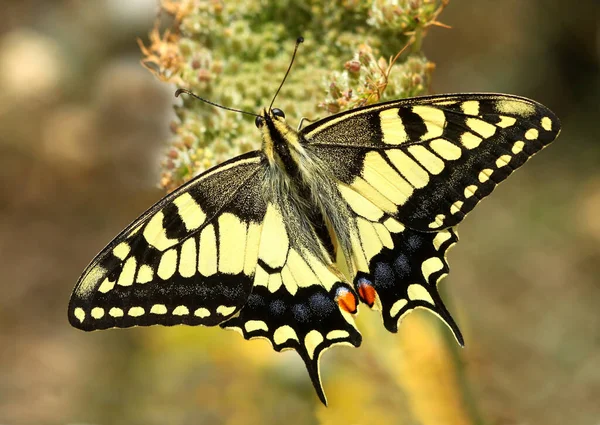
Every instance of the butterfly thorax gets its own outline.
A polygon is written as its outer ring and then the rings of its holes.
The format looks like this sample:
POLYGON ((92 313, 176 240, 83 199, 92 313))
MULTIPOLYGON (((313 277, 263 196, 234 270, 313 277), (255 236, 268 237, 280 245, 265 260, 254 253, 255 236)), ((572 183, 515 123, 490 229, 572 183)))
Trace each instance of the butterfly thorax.
POLYGON ((264 124, 259 127, 261 131, 263 139, 263 150, 271 166, 280 168, 292 177, 296 178, 300 178, 301 158, 304 154, 304 149, 301 145, 298 133, 287 124, 285 119, 265 110, 262 115, 264 124))
POLYGON ((350 246, 350 233, 348 225, 349 211, 345 208, 338 190, 330 177, 331 173, 325 165, 321 163, 316 155, 311 155, 311 148, 302 135, 288 125, 283 117, 269 113, 265 110, 263 114, 264 124, 260 128, 263 139, 263 151, 269 163, 267 175, 264 180, 265 194, 267 201, 275 201, 285 209, 282 213, 290 233, 295 234, 303 247, 328 262, 335 262, 337 247, 349 258, 350 246), (322 253, 324 247, 326 252, 322 253), (320 242, 321 246, 316 241, 320 242))

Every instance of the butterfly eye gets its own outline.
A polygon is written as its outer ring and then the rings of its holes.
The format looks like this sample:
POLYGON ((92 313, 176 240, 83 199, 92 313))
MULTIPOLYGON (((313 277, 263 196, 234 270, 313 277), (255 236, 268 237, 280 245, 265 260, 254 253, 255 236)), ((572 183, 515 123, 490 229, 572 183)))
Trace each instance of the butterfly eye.
POLYGON ((275 108, 271 111, 273 115, 281 118, 285 118, 285 114, 284 113, 281 109, 275 108))
POLYGON ((257 116, 255 120, 255 124, 257 128, 261 128, 263 126, 264 122, 264 120, 262 116, 257 116))

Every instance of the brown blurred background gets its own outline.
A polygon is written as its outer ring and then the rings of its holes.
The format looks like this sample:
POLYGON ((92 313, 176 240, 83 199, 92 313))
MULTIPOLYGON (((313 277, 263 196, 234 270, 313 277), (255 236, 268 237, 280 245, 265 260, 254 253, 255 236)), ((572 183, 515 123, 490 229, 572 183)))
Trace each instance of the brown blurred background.
MULTIPOLYGON (((8 0, 0 4, 0 316, 0 424, 145 424, 338 423, 319 408, 301 363, 293 353, 275 354, 264 341, 245 342, 236 334, 214 329, 136 329, 85 334, 68 326, 66 308, 71 289, 88 261, 121 229, 163 194, 157 187, 160 160, 169 137, 174 88, 160 83, 141 66, 136 37, 146 38, 158 9, 155 0, 8 0)), ((454 29, 435 28, 426 39, 424 51, 437 65, 433 80, 433 92, 490 91, 513 93, 533 98, 552 108, 562 120, 563 131, 558 141, 509 179, 460 226, 461 241, 449 256, 452 272, 443 286, 466 337, 466 347, 459 352, 464 369, 463 382, 471 395, 472 423, 507 424, 599 424, 600 416, 600 135, 600 10, 597 0, 570 2, 554 0, 482 0, 470 2, 453 1, 439 19, 454 29)), ((421 423, 418 417, 407 420, 406 403, 384 376, 373 374, 361 386, 355 383, 352 371, 372 361, 369 354, 403 336, 399 334, 365 335, 365 347, 323 357, 326 390, 341 384, 355 392, 377 394, 374 401, 388 416, 347 416, 343 423, 421 423)), ((376 314, 366 314, 364 320, 380 326, 376 314)), ((361 412, 361 405, 352 404, 347 409, 361 412)))

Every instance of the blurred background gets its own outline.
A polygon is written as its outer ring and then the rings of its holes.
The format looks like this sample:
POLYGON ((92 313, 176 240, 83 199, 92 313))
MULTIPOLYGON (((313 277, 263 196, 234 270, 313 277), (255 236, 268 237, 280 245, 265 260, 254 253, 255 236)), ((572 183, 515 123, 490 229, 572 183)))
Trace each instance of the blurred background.
POLYGON ((600 7, 596 0, 571 3, 558 0, 451 2, 438 19, 453 29, 431 28, 422 50, 436 65, 431 92, 490 91, 520 94, 548 105, 562 119, 563 131, 558 141, 509 179, 460 226, 461 241, 449 256, 451 274, 443 283, 445 297, 466 337, 466 348, 456 349, 448 333, 422 311, 409 315, 397 334, 386 333, 377 314, 362 310, 359 325, 364 337, 363 347, 331 349, 321 362, 330 408, 320 406, 299 357, 293 352, 275 353, 266 341, 245 341, 235 333, 205 328, 154 328, 85 333, 70 328, 65 313, 70 293, 83 268, 122 228, 165 193, 158 187, 173 120, 174 85, 162 83, 139 64, 142 55, 135 39, 147 40, 159 8, 157 0, 2 0, 0 40, 0 424, 26 424, 292 424, 598 424, 600 413, 600 137, 600 7))

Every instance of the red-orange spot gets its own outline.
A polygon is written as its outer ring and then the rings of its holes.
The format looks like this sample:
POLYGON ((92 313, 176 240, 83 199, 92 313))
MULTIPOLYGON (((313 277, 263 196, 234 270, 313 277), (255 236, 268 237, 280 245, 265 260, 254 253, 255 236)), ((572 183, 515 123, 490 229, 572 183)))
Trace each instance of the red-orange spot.
POLYGON ((376 292, 373 286, 369 284, 365 283, 361 283, 359 286, 358 291, 361 298, 370 308, 374 305, 376 298, 376 292))
POLYGON ((340 308, 352 314, 356 313, 357 302, 356 298, 352 292, 347 290, 342 290, 344 291, 339 291, 336 300, 340 308))

